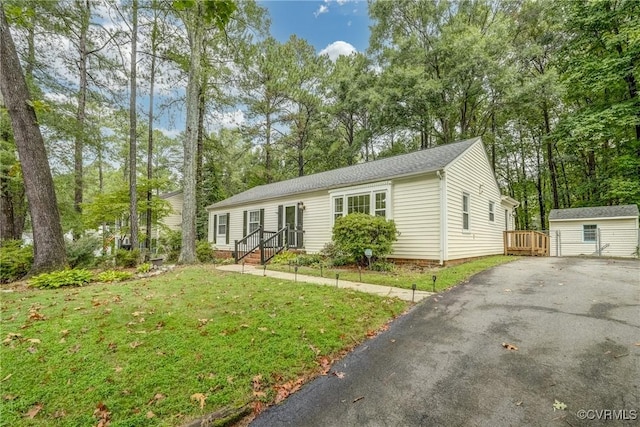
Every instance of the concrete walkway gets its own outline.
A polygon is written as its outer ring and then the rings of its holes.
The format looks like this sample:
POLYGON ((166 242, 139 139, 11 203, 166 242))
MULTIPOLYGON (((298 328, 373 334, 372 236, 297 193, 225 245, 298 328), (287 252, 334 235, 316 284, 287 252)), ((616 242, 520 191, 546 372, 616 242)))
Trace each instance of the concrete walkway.
MULTIPOLYGON (((416 290, 414 297, 412 289, 406 289, 348 281, 339 279, 336 287, 343 288, 348 288, 385 297, 395 297, 404 300, 417 302, 434 294, 430 292, 416 290)), ((266 273, 262 266, 256 266, 244 264, 244 274, 250 274, 260 276, 264 276, 319 285, 336 286, 336 278, 327 278, 297 274, 284 272, 268 270, 267 268, 266 273)), ((219 270, 239 273, 243 273, 243 266, 238 264, 215 266, 219 270)))

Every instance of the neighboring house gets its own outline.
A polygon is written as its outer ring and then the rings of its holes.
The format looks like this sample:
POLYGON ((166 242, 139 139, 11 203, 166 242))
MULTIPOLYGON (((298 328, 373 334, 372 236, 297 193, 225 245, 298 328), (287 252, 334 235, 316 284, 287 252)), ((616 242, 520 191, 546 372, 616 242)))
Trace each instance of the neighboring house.
POLYGON ((171 205, 171 212, 159 221, 161 225, 173 231, 181 229, 182 225, 183 194, 182 190, 175 191, 159 195, 160 198, 166 200, 171 205))
POLYGON ((214 243, 217 250, 230 255, 235 251, 234 242, 259 229, 275 232, 287 225, 299 232, 290 234, 289 245, 309 253, 317 253, 332 240, 332 228, 336 218, 354 212, 362 212, 394 220, 400 234, 393 247, 391 259, 421 263, 438 263, 499 253, 503 253, 503 230, 513 228, 513 210, 519 202, 501 194, 480 137, 428 149, 256 187, 209 206, 209 221, 208 240, 214 243))
POLYGON ((637 205, 623 205, 619 206, 608 206, 562 209, 552 209, 549 216, 550 246, 551 256, 564 256, 587 255, 626 257, 637 256, 639 241, 639 213, 637 205))

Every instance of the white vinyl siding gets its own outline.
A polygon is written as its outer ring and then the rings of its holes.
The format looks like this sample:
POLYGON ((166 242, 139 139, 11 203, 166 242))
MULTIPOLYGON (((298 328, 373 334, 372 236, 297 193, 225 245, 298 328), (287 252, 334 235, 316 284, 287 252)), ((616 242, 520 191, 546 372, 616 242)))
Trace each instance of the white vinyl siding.
POLYGON ((557 256, 598 255, 597 241, 584 241, 585 225, 597 226, 597 233, 602 256, 617 257, 634 257, 636 248, 639 244, 638 218, 593 218, 577 220, 553 220, 549 221, 550 234, 550 256, 557 256))
POLYGON ((391 201, 387 202, 388 209, 391 208, 393 212, 393 219, 400 234, 393 246, 393 251, 390 258, 423 259, 438 261, 440 256, 440 185, 439 180, 435 174, 431 174, 409 179, 399 180, 394 184, 391 201))
POLYGON ((487 220, 487 207, 490 201, 501 200, 501 195, 487 157, 482 144, 478 143, 472 145, 469 149, 446 167, 445 171, 447 187, 447 207, 448 211, 447 220, 447 260, 475 257, 503 253, 503 233, 505 224, 504 209, 496 210, 493 222, 487 220), (463 229, 463 193, 469 194, 469 227, 468 231, 463 229))
POLYGON ((183 195, 184 193, 180 192, 164 199, 170 204, 171 210, 169 214, 160 220, 160 223, 167 227, 171 230, 181 230, 182 224, 183 195))

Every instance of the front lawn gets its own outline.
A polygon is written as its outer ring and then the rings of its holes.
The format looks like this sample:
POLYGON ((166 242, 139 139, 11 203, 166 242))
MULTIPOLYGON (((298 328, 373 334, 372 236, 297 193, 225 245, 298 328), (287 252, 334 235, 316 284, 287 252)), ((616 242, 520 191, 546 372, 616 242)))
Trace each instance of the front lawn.
MULTIPOLYGON (((467 280, 473 275, 492 267, 519 259, 512 256, 495 255, 477 259, 453 266, 418 269, 401 266, 390 272, 382 272, 372 271, 366 268, 359 270, 355 268, 321 268, 317 266, 298 266, 298 274, 335 278, 339 273, 339 279, 343 280, 411 289, 412 284, 416 284, 416 289, 424 291, 433 291, 433 276, 436 275, 435 292, 441 291, 467 280)), ((275 264, 269 264, 268 269, 289 272, 295 272, 295 260, 291 265, 275 264)))
POLYGON ((387 322, 407 309, 408 303, 342 289, 293 283, 269 278, 217 272, 207 265, 177 269, 162 276, 125 283, 53 290, 25 290, 2 294, 0 332, 4 341, 0 349, 0 425, 15 426, 109 426, 179 426, 194 418, 222 409, 259 406, 281 398, 300 384, 299 378, 311 376, 328 369, 327 361, 370 336, 387 322))

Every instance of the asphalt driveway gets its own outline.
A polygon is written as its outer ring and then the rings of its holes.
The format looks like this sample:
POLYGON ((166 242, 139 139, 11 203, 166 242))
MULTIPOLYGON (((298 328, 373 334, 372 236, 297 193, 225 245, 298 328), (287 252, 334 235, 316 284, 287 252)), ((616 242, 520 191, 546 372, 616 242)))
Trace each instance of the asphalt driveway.
POLYGON ((287 399, 283 404, 268 409, 252 423, 252 427, 267 426, 501 426, 514 425, 551 426, 640 425, 640 262, 602 259, 564 258, 524 258, 477 275, 470 282, 424 301, 377 337, 366 342, 333 366, 329 375, 318 378, 287 399), (507 350, 502 343, 514 345, 518 350, 507 350))

